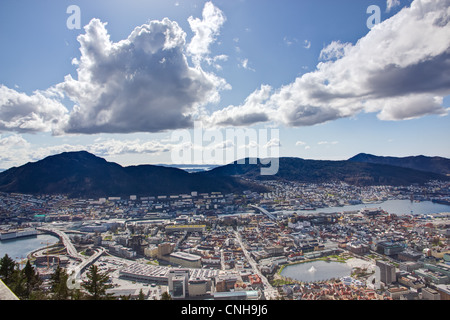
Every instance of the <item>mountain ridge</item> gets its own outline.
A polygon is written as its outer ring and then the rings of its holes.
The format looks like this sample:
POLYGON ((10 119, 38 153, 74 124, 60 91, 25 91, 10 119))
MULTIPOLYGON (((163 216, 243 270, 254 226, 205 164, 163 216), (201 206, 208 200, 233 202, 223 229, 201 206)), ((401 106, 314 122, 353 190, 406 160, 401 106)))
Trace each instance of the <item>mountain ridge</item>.
POLYGON ((390 165, 413 169, 427 172, 431 172, 446 175, 450 175, 450 159, 442 157, 436 156, 426 156, 422 155, 414 156, 401 157, 387 156, 378 156, 370 154, 364 153, 360 153, 349 159, 347 161, 390 165))
POLYGON ((431 180, 450 180, 450 177, 441 174, 392 165, 366 162, 373 158, 361 154, 346 160, 335 161, 327 160, 308 160, 290 157, 279 158, 279 169, 277 174, 272 176, 261 176, 260 171, 263 166, 258 158, 255 164, 249 164, 247 159, 244 165, 238 161, 206 171, 191 173, 173 167, 150 165, 142 165, 125 167, 96 156, 86 151, 68 152, 50 156, 38 161, 12 168, 0 173, 0 191, 28 194, 65 194, 71 197, 96 197, 137 195, 141 196, 183 194, 193 191, 204 192, 220 192, 229 193, 250 190, 267 193, 268 188, 250 181, 279 180, 307 183, 340 182, 361 186, 374 185, 397 185, 423 184, 431 180))
POLYGON ((0 174, 0 191, 36 194, 53 194, 57 193, 66 194, 72 197, 94 197, 135 195, 155 195, 187 193, 191 190, 202 192, 213 191, 230 192, 243 189, 247 187, 232 177, 227 178, 213 179, 206 177, 195 177, 181 169, 149 165, 123 167, 117 163, 111 162, 84 151, 68 152, 50 156, 36 162, 31 162, 19 167, 13 167, 0 174))

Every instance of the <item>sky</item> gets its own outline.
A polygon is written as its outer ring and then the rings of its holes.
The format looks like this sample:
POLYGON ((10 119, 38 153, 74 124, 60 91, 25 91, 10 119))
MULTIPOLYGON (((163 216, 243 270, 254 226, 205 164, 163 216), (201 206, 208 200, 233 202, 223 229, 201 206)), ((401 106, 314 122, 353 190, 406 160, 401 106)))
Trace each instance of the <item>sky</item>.
POLYGON ((0 168, 5 169, 66 151, 84 150, 122 165, 190 163, 227 163, 246 155, 263 156, 268 149, 278 155, 308 159, 345 160, 361 152, 384 156, 407 156, 420 155, 450 157, 450 0, 320 0, 314 1, 282 0, 168 0, 98 0, 94 1, 18 0, 1 0, 0 6, 0 168))

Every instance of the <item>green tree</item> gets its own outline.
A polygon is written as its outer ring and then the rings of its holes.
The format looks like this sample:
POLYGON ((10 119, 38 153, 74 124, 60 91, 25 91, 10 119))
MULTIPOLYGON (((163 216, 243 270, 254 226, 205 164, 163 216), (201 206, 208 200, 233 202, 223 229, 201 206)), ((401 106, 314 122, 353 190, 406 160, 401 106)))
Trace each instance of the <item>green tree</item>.
POLYGON ((12 275, 11 274, 10 282, 8 285, 9 287, 19 299, 24 300, 28 299, 29 297, 25 276, 18 266, 14 269, 14 271, 12 275))
POLYGON ((170 294, 166 291, 167 292, 164 292, 161 296, 161 300, 172 300, 172 298, 170 294))
POLYGON ((141 288, 137 299, 138 300, 145 300, 145 296, 142 289, 141 288))
POLYGON ((5 255, 1 260, 0 258, 0 279, 8 286, 10 285, 13 279, 13 274, 14 274, 17 263, 6 254, 5 255))
POLYGON ((106 293, 106 290, 113 287, 111 284, 108 284, 109 280, 109 276, 107 274, 103 274, 98 271, 98 267, 96 265, 92 265, 89 269, 87 276, 88 280, 87 280, 81 285, 87 292, 89 296, 89 299, 94 300, 100 300, 111 299, 112 295, 106 293))
POLYGON ((70 294, 70 290, 67 286, 68 276, 65 269, 62 268, 58 265, 54 272, 51 276, 50 281, 51 289, 50 287, 51 293, 51 298, 55 300, 65 300, 69 299, 70 294))
POLYGON ((42 284, 42 280, 39 277, 34 268, 31 264, 29 260, 28 260, 25 267, 24 268, 21 272, 21 273, 20 277, 23 278, 25 289, 25 298, 28 299, 32 298, 33 294, 34 293, 40 291, 40 285, 42 284))

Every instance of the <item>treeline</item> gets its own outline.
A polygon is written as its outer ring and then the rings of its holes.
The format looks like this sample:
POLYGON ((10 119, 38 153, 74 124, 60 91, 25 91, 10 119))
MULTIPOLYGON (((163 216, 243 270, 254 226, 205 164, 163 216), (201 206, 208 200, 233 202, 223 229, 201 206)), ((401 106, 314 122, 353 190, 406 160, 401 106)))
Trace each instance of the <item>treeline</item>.
MULTIPOLYGON (((68 288, 73 286, 68 286, 69 275, 66 270, 58 266, 50 277, 49 281, 44 283, 28 259, 25 268, 21 269, 19 264, 6 254, 0 261, 0 278, 20 300, 99 300, 130 299, 130 297, 115 297, 106 291, 113 287, 107 274, 99 272, 96 265, 92 265, 87 272, 87 280, 81 282, 80 288, 74 289, 68 288)), ((145 297, 141 289, 138 300, 144 300, 145 297)))

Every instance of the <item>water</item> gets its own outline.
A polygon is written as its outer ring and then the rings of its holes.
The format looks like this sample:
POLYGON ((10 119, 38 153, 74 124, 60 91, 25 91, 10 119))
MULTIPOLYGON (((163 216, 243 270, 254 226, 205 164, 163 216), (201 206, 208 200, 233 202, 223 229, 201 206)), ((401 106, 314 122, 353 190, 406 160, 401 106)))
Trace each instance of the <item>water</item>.
POLYGON ((314 282, 331 279, 332 278, 339 278, 351 275, 352 268, 348 265, 344 263, 335 262, 317 261, 312 262, 304 263, 286 266, 281 273, 282 276, 291 278, 299 281, 306 282, 314 282))
POLYGON ((19 261, 26 258, 28 254, 40 248, 43 248, 47 246, 47 240, 49 246, 56 243, 60 240, 56 237, 51 235, 45 234, 41 235, 37 235, 37 237, 19 238, 11 240, 0 241, 0 258, 3 258, 6 253, 9 257, 16 261, 19 261))
POLYGON ((389 200, 379 203, 375 203, 352 205, 340 207, 319 208, 315 210, 298 210, 294 212, 301 213, 329 213, 351 211, 358 211, 365 208, 381 208, 389 213, 393 213, 398 215, 411 214, 428 214, 450 212, 450 206, 431 202, 431 201, 412 202, 409 200, 389 200))

